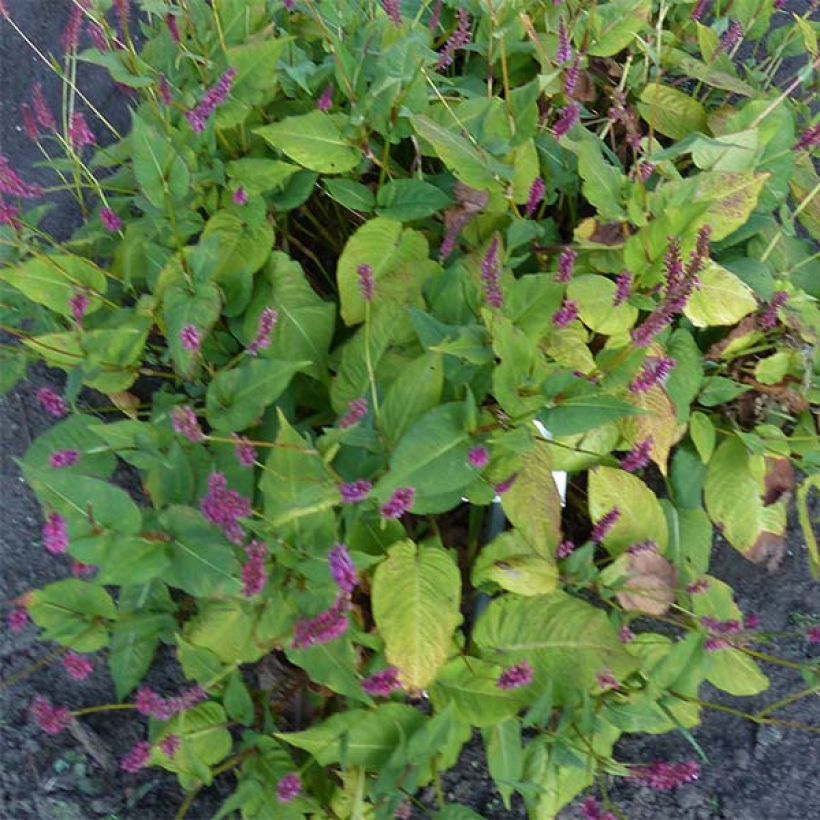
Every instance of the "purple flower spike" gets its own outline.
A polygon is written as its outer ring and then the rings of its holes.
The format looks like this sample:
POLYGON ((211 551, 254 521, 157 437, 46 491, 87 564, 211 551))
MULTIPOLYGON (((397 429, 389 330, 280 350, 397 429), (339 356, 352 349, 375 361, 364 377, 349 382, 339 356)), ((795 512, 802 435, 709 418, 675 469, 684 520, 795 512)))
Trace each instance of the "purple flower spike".
POLYGON ((21 106, 21 113, 26 134, 30 140, 36 142, 39 137, 39 129, 34 112, 29 104, 23 103, 21 106))
POLYGON ((301 794, 302 786, 299 776, 295 773, 291 773, 284 776, 277 784, 277 798, 280 804, 286 804, 291 802, 301 794))
POLYGON ((56 418, 63 418, 67 413, 67 408, 64 400, 56 393, 48 388, 42 388, 37 391, 36 398, 41 407, 50 415, 56 418))
POLYGON ((577 549, 575 543, 570 540, 565 540, 556 548, 556 557, 558 560, 562 560, 568 557, 577 549))
POLYGON ((816 645, 820 644, 820 626, 813 626, 807 630, 805 637, 807 642, 812 645, 816 645))
POLYGON ((336 585, 341 593, 350 596, 358 583, 356 570, 347 548, 344 544, 336 544, 328 555, 328 562, 330 573, 336 585))
POLYGON ((264 565, 268 552, 267 546, 263 543, 253 540, 246 548, 246 554, 248 558, 242 569, 242 577, 243 585, 242 594, 246 597, 254 597, 262 592, 268 578, 264 565))
POLYGON ((440 72, 451 65, 456 51, 463 48, 470 43, 471 38, 470 23, 470 17, 464 8, 457 9, 457 16, 458 24, 456 29, 439 52, 439 59, 437 68, 440 72))
POLYGON ((490 307, 496 309, 500 309, 503 305, 503 295, 500 288, 498 250, 498 241, 495 237, 490 244, 481 265, 481 277, 484 287, 485 300, 490 307))
POLYGON ((401 689, 401 685, 398 679, 398 670, 394 667, 390 666, 384 670, 375 673, 364 679, 361 684, 362 690, 373 697, 380 697, 384 698, 388 697, 394 690, 401 689))
POLYGON ((560 110, 559 118, 556 122, 553 128, 554 135, 557 139, 568 134, 579 121, 580 117, 580 106, 576 103, 572 103, 560 110))
POLYGON ((354 426, 365 417, 368 411, 368 403, 366 398, 351 400, 348 404, 348 411, 346 415, 339 420, 338 425, 339 429, 347 429, 354 426))
POLYGON ((499 677, 497 681, 497 687, 502 690, 508 691, 518 689, 528 685, 532 682, 534 672, 533 668, 527 661, 512 666, 504 670, 499 677))
POLYGON ((37 695, 34 699, 29 710, 32 717, 40 729, 50 735, 57 735, 72 723, 73 717, 65 707, 54 707, 46 697, 37 695))
POLYGON ((115 233, 121 230, 123 226, 122 220, 120 218, 113 210, 107 207, 103 207, 100 212, 100 220, 104 228, 111 233, 115 233))
POLYGON ((69 541, 66 521, 62 516, 55 512, 50 514, 43 526, 42 532, 44 547, 50 554, 55 555, 64 554, 67 550, 69 541))
POLYGON ((579 309, 577 303, 569 299, 565 299, 562 304, 561 308, 553 315, 552 320, 555 327, 559 329, 565 328, 578 317, 579 309))
POLYGON ((359 480, 351 483, 342 483, 339 488, 341 497, 341 504, 354 504, 365 500, 369 495, 372 490, 372 485, 369 481, 363 480, 359 480))
POLYGON ((699 22, 702 18, 709 4, 710 0, 698 0, 690 15, 690 19, 693 21, 699 22))
POLYGON ((38 185, 25 183, 11 166, 9 161, 4 155, 0 154, 0 194, 4 194, 12 197, 24 199, 33 199, 39 197, 42 193, 42 188, 38 185))
POLYGON ((393 24, 393 25, 397 27, 401 25, 400 0, 382 0, 382 4, 385 12, 393 24))
POLYGON ((250 501, 240 495, 236 491, 228 489, 225 475, 219 472, 215 472, 210 475, 208 482, 208 492, 200 504, 201 511, 207 520, 220 527, 227 538, 234 543, 241 543, 244 534, 238 519, 250 517, 252 511, 250 501))
POLYGON ((567 284, 571 281, 574 265, 578 254, 571 248, 566 248, 559 256, 557 272, 555 276, 555 282, 563 284, 567 284))
POLYGON ((83 681, 89 677, 93 672, 93 664, 86 658, 74 652, 69 652, 63 656, 62 663, 64 669, 71 678, 76 681, 83 681))
POLYGON ((653 442, 652 437, 650 437, 637 444, 621 461, 621 468, 628 472, 632 473, 647 466, 649 462, 652 450, 653 442))
POLYGON ((605 668, 597 673, 596 677, 599 687, 605 691, 617 689, 619 686, 618 682, 608 668, 605 668))
POLYGON ((317 100, 317 108, 321 111, 327 111, 331 109, 333 101, 333 89, 332 85, 328 85, 317 100))
POLYGON ((150 743, 146 741, 140 741, 132 747, 132 748, 122 760, 120 766, 122 771, 133 774, 146 766, 150 757, 151 747, 150 743))
POLYGON ((190 406, 179 406, 172 409, 171 416, 172 427, 177 434, 181 435, 192 443, 196 444, 204 441, 204 434, 199 424, 196 414, 190 406))
POLYGON ((78 463, 81 454, 76 450, 59 450, 49 455, 48 462, 49 466, 55 469, 62 469, 73 466, 78 463))
POLYGON ((363 300, 368 303, 372 302, 374 294, 374 280, 372 268, 369 264, 360 264, 357 268, 357 274, 360 294, 363 300))
POLYGON ((257 456, 256 450, 248 439, 237 434, 233 433, 231 437, 234 442, 234 452, 237 460, 241 467, 248 468, 252 468, 255 464, 257 456))
POLYGON ((678 763, 668 763, 660 761, 656 761, 647 765, 633 768, 630 774, 630 779, 644 785, 656 791, 670 791, 683 784, 695 781, 699 778, 700 772, 698 762, 690 761, 678 763))
POLYGON ((217 83, 203 95, 202 101, 192 110, 187 112, 185 115, 194 133, 202 133, 205 129, 208 119, 225 100, 230 92, 232 85, 237 73, 236 69, 232 68, 225 72, 217 83))
POLYGON ((730 53, 734 50, 741 41, 743 37, 743 29, 741 24, 737 21, 733 21, 721 39, 719 46, 719 51, 730 53))
POLYGON ((97 145, 97 141, 82 113, 78 112, 72 115, 69 128, 69 140, 74 150, 80 152, 84 147, 97 145))
POLYGON ((556 53, 556 63, 561 64, 569 63, 572 58, 572 49, 570 41, 569 34, 565 25, 563 17, 560 17, 558 27, 558 47, 556 53))
POLYGON ((793 150, 795 151, 812 149, 820 145, 820 122, 819 122, 813 126, 809 128, 803 133, 795 144, 793 150))
POLYGON ((265 307, 260 315, 256 335, 246 349, 247 354, 253 356, 258 355, 259 351, 269 347, 272 340, 272 333, 278 320, 278 312, 274 309, 270 307, 265 307))
POLYGON ((32 97, 32 103, 34 108, 34 112, 38 122, 45 130, 51 131, 55 131, 57 126, 56 120, 43 95, 41 83, 37 83, 33 86, 32 97))
POLYGON ((318 645, 324 645, 336 639, 345 633, 348 627, 348 619, 347 614, 350 607, 349 597, 341 594, 329 609, 310 619, 305 619, 297 621, 294 628, 294 636, 292 644, 294 649, 303 649, 318 645))
POLYGON ((663 357, 659 359, 651 358, 644 364, 641 371, 629 385, 629 390, 634 394, 638 394, 647 392, 655 386, 664 382, 674 368, 676 363, 674 359, 670 357, 663 357))
POLYGON ((179 45, 181 40, 177 21, 175 16, 171 14, 167 14, 165 18, 165 22, 170 36, 173 43, 179 45))
POLYGON ((625 271, 616 278, 616 293, 614 299, 613 305, 618 306, 626 302, 630 295, 633 282, 633 278, 631 274, 625 271))
POLYGON ((248 196, 246 191, 243 186, 239 186, 232 195, 232 200, 234 204, 240 207, 245 206, 248 202, 248 196))
POLYGON ((470 466, 478 470, 481 470, 485 468, 489 462, 489 452, 485 446, 478 446, 470 450, 468 454, 468 462, 470 466))
POLYGON ((168 734, 158 745, 159 750, 167 757, 170 759, 174 758, 181 745, 181 741, 179 736, 175 734, 168 734))
POLYGON ((12 610, 8 613, 6 621, 9 631, 14 634, 21 633, 29 623, 30 619, 27 610, 23 608, 19 607, 12 610))
POLYGON ((78 327, 82 327, 83 320, 90 303, 89 297, 84 292, 78 291, 69 299, 69 307, 73 318, 78 327))
POLYGON ((617 820, 613 812, 605 811, 598 800, 593 797, 588 797, 582 803, 580 807, 581 813, 583 820, 617 820))
POLYGON ((193 324, 187 324, 179 331, 179 338, 183 348, 190 353, 196 353, 200 350, 202 339, 199 331, 193 324))
POLYGON ((544 198, 545 192, 545 184, 542 178, 538 177, 532 181, 530 188, 528 198, 525 209, 525 217, 530 218, 534 215, 544 198))
POLYGON ((598 520, 595 525, 590 536, 590 540, 594 543, 598 544, 602 542, 606 537, 619 519, 621 514, 618 507, 614 507, 598 520))
POLYGON ((400 518, 404 514, 412 509, 415 499, 415 488, 399 488, 393 493, 388 501, 381 507, 380 514, 382 518, 387 520, 400 518))

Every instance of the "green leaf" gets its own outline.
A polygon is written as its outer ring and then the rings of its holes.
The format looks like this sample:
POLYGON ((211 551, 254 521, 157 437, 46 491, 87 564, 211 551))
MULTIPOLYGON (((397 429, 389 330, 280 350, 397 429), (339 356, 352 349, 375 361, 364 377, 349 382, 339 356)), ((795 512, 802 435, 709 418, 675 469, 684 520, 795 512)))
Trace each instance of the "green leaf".
POLYGON ((406 366, 387 390, 381 409, 382 430, 388 441, 392 443, 399 441, 409 427, 428 411, 433 409, 440 403, 444 382, 444 370, 441 354, 428 352, 406 366))
POLYGON ((235 671, 229 678, 223 697, 223 704, 228 717, 246 726, 250 726, 253 722, 254 716, 254 706, 251 697, 239 671, 235 671))
POLYGON ((99 309, 102 304, 101 296, 105 294, 107 284, 104 272, 89 260, 65 254, 35 257, 16 267, 5 265, 0 267, 0 281, 5 281, 21 292, 29 299, 64 317, 71 317, 70 299, 78 292, 85 294, 89 300, 87 315, 99 309))
POLYGON ((452 205, 452 200, 441 189, 426 181, 415 179, 400 179, 383 184, 379 189, 377 196, 377 213, 382 217, 402 222, 425 218, 452 205))
POLYGON ((410 119, 417 134, 431 144, 434 151, 456 178, 473 188, 480 191, 496 192, 501 189, 494 175, 489 169, 489 160, 484 151, 475 146, 467 139, 423 115, 416 115, 410 119))
POLYGON ((177 658, 187 679, 192 679, 204 686, 211 686, 215 680, 221 679, 224 671, 223 665, 214 653, 209 650, 189 644, 178 633, 175 637, 177 648, 177 658))
POLYGON ((416 488, 416 501, 413 509, 417 512, 438 511, 442 502, 448 504, 449 494, 460 493, 475 477, 475 472, 468 462, 470 439, 463 425, 463 409, 461 403, 449 403, 435 408, 428 412, 405 433, 392 454, 389 472, 378 483, 375 489, 375 496, 383 503, 396 489, 409 487, 416 488))
POLYGON ((139 537, 118 537, 111 539, 106 539, 108 548, 98 555, 92 557, 81 552, 79 544, 75 544, 71 551, 74 556, 85 563, 98 565, 101 569, 98 577, 99 583, 120 585, 129 584, 142 584, 162 576, 170 564, 167 545, 163 543, 139 537))
POLYGON ((529 696, 524 690, 505 691, 498 688, 497 679, 503 668, 480 658, 459 656, 450 661, 440 669, 430 690, 431 699, 438 712, 448 704, 453 704, 458 717, 466 723, 480 728, 501 722, 515 715, 529 696))
POLYGON ((554 552, 561 538, 561 500, 553 477, 548 445, 537 441, 522 456, 520 469, 512 486, 502 497, 502 504, 505 515, 536 553, 550 563, 554 563, 554 552))
POLYGON ((125 491, 97 478, 49 468, 37 468, 21 464, 21 470, 26 480, 42 503, 48 505, 66 518, 71 538, 89 534, 100 528, 125 535, 138 534, 143 523, 140 510, 125 491))
POLYGON ((716 432, 713 424, 710 418, 705 414, 699 411, 692 413, 690 420, 689 433, 692 440, 704 464, 708 463, 714 450, 716 441, 716 432))
POLYGON ((790 351, 780 351, 758 361, 755 366, 755 377, 758 382, 770 385, 780 383, 789 371, 793 357, 790 351))
POLYGON ((256 662, 263 653, 253 640, 255 620, 251 605, 239 600, 210 601, 206 600, 198 605, 197 614, 186 624, 185 639, 194 646, 209 650, 225 664, 256 662))
POLYGON ((621 418, 641 414, 641 410, 626 402, 609 395, 596 393, 588 395, 567 398, 559 404, 540 413, 539 418, 550 433, 557 437, 566 436, 584 432, 621 418))
POLYGON ((489 581, 506 590, 525 596, 540 595, 553 591, 558 585, 558 573, 552 552, 546 556, 537 552, 517 530, 509 530, 500 534, 491 542, 483 548, 472 570, 472 582, 474 586, 480 586, 489 581))
POLYGON ((706 680, 717 688, 735 696, 750 696, 758 694, 769 688, 769 680, 761 671, 757 663, 750 657, 738 649, 730 648, 724 648, 709 654, 706 680))
POLYGON ((755 128, 728 134, 721 134, 718 138, 711 139, 699 136, 692 149, 692 159, 697 167, 704 170, 730 171, 739 172, 753 170, 758 149, 759 141, 759 131, 755 128))
POLYGON ((306 114, 288 117, 279 122, 254 129, 256 133, 272 146, 286 154, 290 159, 308 169, 323 173, 341 174, 353 170, 362 159, 359 149, 349 144, 342 135, 333 116, 324 112, 315 110, 306 114))
POLYGON ((81 653, 95 652, 107 644, 109 637, 108 625, 104 621, 114 621, 117 616, 114 604, 108 593, 98 585, 71 578, 48 585, 33 593, 27 609, 33 621, 44 630, 42 639, 54 641, 81 653))
POLYGON ((703 370, 702 355, 691 333, 683 328, 678 328, 673 333, 667 345, 667 354, 675 360, 675 366, 667 381, 665 388, 667 395, 674 405, 678 422, 685 422, 689 416, 690 408, 701 386, 703 379, 703 370))
POLYGON ((132 112, 132 128, 129 138, 135 177, 144 195, 153 206, 161 209, 165 207, 166 197, 176 201, 182 200, 188 192, 190 184, 190 173, 183 159, 173 148, 173 142, 162 135, 135 112, 132 112))
POLYGON ((90 415, 73 415, 63 420, 59 421, 36 438, 26 452, 23 461, 26 465, 36 469, 48 470, 48 458, 56 451, 66 449, 77 450, 80 454, 80 460, 76 465, 62 469, 63 473, 91 475, 106 479, 113 473, 116 466, 116 458, 104 441, 94 430, 99 424, 98 419, 90 415))
POLYGON ((711 241, 716 242, 725 238, 746 223, 756 206, 764 185, 771 177, 771 173, 731 172, 713 171, 696 175, 694 182, 694 191, 690 198, 692 203, 709 202, 709 209, 704 216, 711 229, 711 241))
POLYGON ((622 470, 609 467, 598 466, 588 473, 589 514, 592 521, 597 521, 614 507, 619 508, 620 516, 602 543, 613 554, 620 554, 633 545, 648 540, 655 542, 663 553, 668 543, 668 529, 663 510, 656 496, 641 479, 622 470))
POLYGON ((347 326, 365 321, 366 304, 361 295, 358 271, 359 265, 369 265, 372 270, 377 302, 389 302, 395 305, 421 305, 421 291, 426 279, 440 269, 438 264, 428 259, 428 243, 423 234, 412 229, 405 228, 397 221, 377 217, 365 223, 349 238, 338 261, 337 274, 341 304, 341 315, 347 326))
POLYGON ((524 661, 530 662, 535 669, 535 678, 530 691, 536 694, 552 680, 557 703, 565 702, 579 692, 596 686, 596 675, 607 667, 620 682, 638 665, 620 643, 614 627, 609 622, 605 612, 563 592, 558 591, 545 595, 527 598, 510 595, 495 598, 479 618, 472 637, 484 657, 506 667, 524 661))
POLYGON ((197 363, 197 355, 185 349, 179 334, 185 326, 193 325, 204 340, 220 317, 222 302, 219 290, 215 284, 208 282, 193 283, 190 287, 180 282, 175 282, 168 287, 163 296, 163 319, 165 323, 165 334, 171 355, 178 372, 184 376, 190 377, 197 363))
POLYGON ((706 131, 707 125, 706 112, 702 104, 689 95, 669 86, 652 83, 644 88, 637 107, 645 121, 656 131, 663 135, 677 140, 682 139, 693 132, 706 131))
POLYGON ((581 321, 593 331, 610 336, 630 330, 634 325, 638 315, 638 310, 626 302, 615 306, 614 301, 617 288, 614 282, 607 277, 596 275, 575 276, 567 288, 567 297, 578 304, 581 321))
POLYGON ((372 699, 362 690, 360 679, 356 671, 357 657, 352 643, 348 636, 329 643, 299 650, 290 649, 286 650, 288 660, 306 671, 313 683, 322 685, 351 699, 370 704, 372 699))
POLYGON ((698 397, 698 401, 701 405, 709 407, 725 404, 731 401, 749 390, 749 387, 739 384, 730 379, 719 376, 713 376, 706 379, 705 383, 698 397))
POLYGON ((684 309, 684 314, 697 327, 705 327, 734 324, 747 315, 757 309, 757 301, 752 290, 741 280, 736 275, 714 262, 710 262, 698 276, 700 284, 691 295, 684 309))
POLYGON ((114 625, 110 641, 108 665, 115 687, 118 700, 123 700, 141 681, 149 669, 160 640, 160 633, 176 625, 169 613, 146 612, 138 614, 131 614, 114 625))
POLYGON ((515 789, 515 784, 522 779, 524 756, 522 747, 521 728, 518 719, 509 719, 503 722, 487 727, 482 731, 486 752, 488 770, 502 798, 505 808, 509 811, 511 807, 510 801, 515 789))
POLYGON ((246 358, 239 366, 219 372, 210 383, 206 398, 206 412, 209 423, 219 432, 231 432, 243 430, 253 425, 262 414, 265 408, 276 401, 287 388, 294 374, 306 366, 309 362, 282 361, 268 358, 246 358))
POLYGON ((592 19, 589 44, 586 50, 588 54, 598 57, 606 57, 614 55, 626 48, 636 39, 636 35, 647 27, 652 9, 651 0, 613 0, 611 2, 598 6, 592 19))
POLYGON ((279 160, 260 158, 242 158, 228 163, 227 170, 228 177, 252 196, 283 187, 290 178, 300 170, 298 166, 279 160))
POLYGON ((346 767, 362 766, 372 771, 378 771, 390 758, 402 741, 414 734, 429 719, 416 709, 405 704, 387 703, 370 710, 355 709, 334 715, 327 720, 301 732, 274 734, 277 738, 306 751, 315 758, 319 766, 326 766, 344 760, 346 767))
POLYGON ((160 522, 173 539, 170 545, 171 565, 164 578, 169 585, 177 587, 194 596, 207 596, 238 593, 241 586, 238 579, 238 565, 232 546, 215 527, 209 524, 197 510, 180 506, 173 506, 161 513, 160 522))
POLYGON ((28 363, 28 359, 21 349, 0 348, 0 396, 4 395, 14 388, 26 375, 28 363))
POLYGON ((603 221, 616 221, 624 217, 624 212, 621 204, 624 177, 620 170, 609 164, 604 158, 599 139, 590 136, 582 141, 578 148, 578 171, 583 181, 582 191, 585 197, 596 209, 603 221))
POLYGON ((372 191, 366 186, 361 183, 345 178, 338 179, 328 179, 323 182, 329 196, 338 203, 351 210, 366 213, 372 212, 376 204, 376 200, 372 191))
POLYGON ((402 685, 409 690, 422 690, 432 682, 449 653, 454 630, 461 621, 460 607, 461 581, 457 565, 451 554, 437 546, 415 544, 407 539, 395 545, 388 551, 388 558, 377 567, 373 580, 372 602, 374 619, 385 644, 387 661, 399 670, 402 685))

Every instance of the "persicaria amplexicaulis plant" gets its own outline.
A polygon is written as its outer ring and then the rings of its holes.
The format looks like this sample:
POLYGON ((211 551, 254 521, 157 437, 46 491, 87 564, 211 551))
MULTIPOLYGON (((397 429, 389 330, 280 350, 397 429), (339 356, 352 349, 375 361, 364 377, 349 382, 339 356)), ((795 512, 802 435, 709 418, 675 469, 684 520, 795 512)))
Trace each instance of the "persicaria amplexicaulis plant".
MULTIPOLYGON (((793 496, 805 525, 808 567, 820 573, 807 498, 818 487, 816 353, 818 317, 816 124, 809 116, 811 57, 800 54, 810 22, 793 22, 769 0, 752 11, 710 3, 654 5, 647 0, 563 3, 265 2, 261 0, 113 3, 73 3, 52 79, 34 84, 19 123, 55 172, 47 187, 0 155, 0 274, 3 388, 9 388, 35 360, 65 374, 65 386, 34 391, 31 410, 52 425, 21 457, 20 470, 42 506, 41 538, 32 546, 66 577, 8 603, 7 629, 58 644, 62 678, 81 695, 98 675, 111 674, 118 702, 70 712, 57 694, 31 702, 30 719, 55 735, 97 708, 141 723, 136 745, 119 754, 123 776, 164 767, 190 794, 223 776, 235 784, 220 817, 342 817, 352 805, 369 817, 403 816, 476 737, 506 809, 517 791, 532 817, 550 818, 578 796, 588 818, 613 817, 615 808, 583 792, 614 776, 661 791, 697 787, 699 768, 684 757, 624 765, 615 743, 628 732, 689 733, 704 717, 706 684, 734 695, 758 695, 769 683, 759 662, 772 626, 737 607, 730 588, 710 572, 712 542, 758 564, 776 565, 785 548, 787 506, 793 496), (78 86, 76 67, 85 61, 106 68, 127 96, 131 124, 121 134, 78 86), (45 234, 41 197, 58 192, 74 196, 85 224, 62 242, 45 234), (160 693, 144 677, 163 657, 178 665, 179 688, 160 693), (767 61, 738 68, 741 43, 751 42, 767 61), (803 62, 782 82, 773 71, 786 55, 803 62), (116 485, 125 468, 135 474, 138 497, 116 485)), ((13 8, 0 1, 2 33, 18 32, 13 8)), ((807 649, 820 641, 813 621, 794 634, 807 649)), ((819 673, 808 654, 797 663, 808 682, 819 673)))

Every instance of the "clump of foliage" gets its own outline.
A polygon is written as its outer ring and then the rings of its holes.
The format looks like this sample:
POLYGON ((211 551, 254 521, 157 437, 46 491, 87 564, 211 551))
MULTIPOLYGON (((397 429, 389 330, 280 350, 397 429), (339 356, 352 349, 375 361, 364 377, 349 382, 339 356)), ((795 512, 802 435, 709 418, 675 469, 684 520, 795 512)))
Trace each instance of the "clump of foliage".
MULTIPOLYGON (((24 124, 87 219, 62 245, 37 227, 47 209, 21 207, 42 192, 2 159, 0 248, 3 327, 20 341, 2 349, 5 389, 36 359, 67 373, 65 395, 42 391, 41 404, 59 420, 29 448, 20 468, 43 506, 45 549, 72 557, 75 575, 24 597, 9 622, 21 629, 29 615, 47 639, 67 648, 66 671, 79 680, 91 673, 87 654, 104 655, 119 698, 149 718, 146 739, 123 760, 123 768, 165 767, 192 793, 230 770, 237 782, 219 817, 390 817, 451 765, 477 729, 504 804, 520 793, 533 817, 548 818, 606 774, 669 789, 698 776, 694 762, 627 767, 613 758, 613 745, 624 732, 687 732, 701 720, 703 682, 738 696, 764 691, 765 626, 739 611, 728 586, 709 574, 714 528, 745 558, 774 565, 781 555, 796 463, 802 516, 817 477, 816 398, 818 184, 812 160, 820 135, 804 100, 817 58, 815 22, 785 15, 774 0, 736 0, 724 15, 720 3, 641 0, 354 2, 350 0, 142 0, 138 3, 76 2, 56 71, 63 81, 65 108, 55 117, 36 88, 24 124), (131 128, 124 136, 90 105, 73 79, 79 62, 103 66, 131 97, 131 128), (140 685, 161 643, 173 647, 188 685, 179 693, 158 693, 140 685), (140 473, 139 499, 111 481, 119 459, 140 473), (799 57, 797 73, 776 86, 773 78, 785 57, 799 57), (100 393, 119 414, 99 417, 100 393), (755 50, 748 64, 736 56, 744 42, 755 50)), ((47 731, 58 732, 75 717, 40 698, 31 713, 47 731)), ((810 568, 820 564, 807 520, 810 568)), ((816 686, 818 667, 805 665, 806 684, 816 686)), ((0 25, 17 27, 3 2, 0 25)))

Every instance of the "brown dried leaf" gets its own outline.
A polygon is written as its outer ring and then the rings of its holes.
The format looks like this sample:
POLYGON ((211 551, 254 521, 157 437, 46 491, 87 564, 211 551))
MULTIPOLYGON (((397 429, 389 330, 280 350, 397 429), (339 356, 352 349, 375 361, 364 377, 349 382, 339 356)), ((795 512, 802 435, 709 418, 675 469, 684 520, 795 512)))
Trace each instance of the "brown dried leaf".
POLYGON ((791 497, 795 484, 795 474, 791 462, 786 458, 766 457, 765 461, 766 469, 764 484, 763 504, 768 506, 776 502, 783 496, 791 497))
POLYGON ((621 591, 617 595, 617 599, 623 608, 628 611, 641 612, 658 616, 663 615, 675 601, 677 594, 678 577, 674 566, 665 558, 653 550, 645 549, 629 555, 627 567, 629 577, 621 591))
POLYGON ((140 398, 129 392, 125 391, 116 393, 108 394, 108 398, 111 400, 115 407, 121 411, 125 415, 133 420, 137 420, 137 410, 140 403, 140 398))
POLYGON ((751 314, 740 321, 730 332, 727 336, 720 341, 713 344, 706 353, 705 358, 714 361, 724 358, 729 358, 738 351, 753 344, 762 335, 758 323, 758 318, 755 314, 751 314))
POLYGON ((785 551, 785 535, 764 531, 760 535, 755 543, 747 554, 747 557, 753 562, 759 564, 765 564, 769 571, 773 571, 777 569, 781 562, 785 551))

